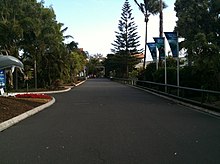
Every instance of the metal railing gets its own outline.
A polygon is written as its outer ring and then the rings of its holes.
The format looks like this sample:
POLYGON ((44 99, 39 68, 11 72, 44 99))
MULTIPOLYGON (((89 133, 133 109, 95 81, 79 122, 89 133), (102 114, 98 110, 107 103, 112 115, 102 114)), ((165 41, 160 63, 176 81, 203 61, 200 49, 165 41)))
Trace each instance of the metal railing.
POLYGON ((220 112, 220 93, 219 91, 207 90, 192 88, 179 86, 167 84, 167 85, 160 83, 153 82, 149 81, 142 81, 135 79, 129 79, 113 78, 113 80, 121 83, 131 85, 148 90, 172 97, 180 100, 204 107, 210 108, 215 111, 220 112))

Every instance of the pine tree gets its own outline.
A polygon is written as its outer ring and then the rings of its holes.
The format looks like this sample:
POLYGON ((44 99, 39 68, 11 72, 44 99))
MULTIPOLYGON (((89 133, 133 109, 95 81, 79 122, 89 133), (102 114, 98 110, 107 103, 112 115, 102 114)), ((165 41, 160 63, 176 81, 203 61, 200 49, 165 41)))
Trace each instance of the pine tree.
POLYGON ((128 76, 128 72, 132 70, 132 69, 136 63, 136 59, 133 55, 138 53, 141 51, 137 49, 140 46, 139 41, 140 36, 138 36, 137 30, 137 26, 134 21, 134 17, 132 17, 132 10, 128 0, 125 0, 125 2, 122 8, 121 19, 120 21, 119 19, 118 30, 120 31, 116 31, 116 40, 114 40, 112 52, 117 56, 117 61, 121 68, 121 73, 123 77, 127 77, 128 76))

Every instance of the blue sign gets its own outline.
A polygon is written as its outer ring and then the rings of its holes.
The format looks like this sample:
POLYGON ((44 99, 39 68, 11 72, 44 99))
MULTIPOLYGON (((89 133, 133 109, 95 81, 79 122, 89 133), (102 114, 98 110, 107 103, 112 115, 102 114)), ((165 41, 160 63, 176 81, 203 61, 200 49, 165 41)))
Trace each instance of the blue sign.
POLYGON ((151 53, 153 60, 154 61, 158 60, 157 59, 157 53, 156 49, 156 45, 153 41, 153 43, 147 43, 149 49, 151 53))
POLYGON ((159 58, 163 60, 165 59, 165 46, 164 37, 155 37, 153 38, 155 42, 159 52, 159 58))
POLYGON ((178 50, 179 52, 178 47, 178 39, 177 32, 164 32, 170 46, 173 56, 174 57, 178 57, 179 55, 177 54, 179 54, 178 50))
POLYGON ((5 88, 6 83, 5 72, 4 70, 0 70, 0 88, 5 88))

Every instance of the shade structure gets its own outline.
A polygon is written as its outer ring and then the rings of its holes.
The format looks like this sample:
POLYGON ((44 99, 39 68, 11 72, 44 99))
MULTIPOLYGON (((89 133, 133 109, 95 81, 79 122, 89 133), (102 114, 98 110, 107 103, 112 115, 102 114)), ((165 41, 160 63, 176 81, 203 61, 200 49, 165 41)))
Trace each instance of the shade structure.
POLYGON ((6 55, 0 55, 0 70, 13 67, 17 67, 21 69, 23 69, 23 63, 18 59, 12 56, 6 55))

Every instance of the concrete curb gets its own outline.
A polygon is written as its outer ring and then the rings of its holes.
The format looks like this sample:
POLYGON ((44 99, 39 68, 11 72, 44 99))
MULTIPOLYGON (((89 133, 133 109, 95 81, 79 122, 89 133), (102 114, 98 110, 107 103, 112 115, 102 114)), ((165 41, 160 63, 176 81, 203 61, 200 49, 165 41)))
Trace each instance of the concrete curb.
POLYGON ((39 112, 55 103, 55 98, 51 98, 53 99, 47 103, 37 107, 22 114, 8 120, 4 122, 0 123, 0 132, 8 128, 21 121, 39 112))
POLYGON ((82 85, 86 80, 83 81, 75 85, 76 86, 82 85))
POLYGON ((8 96, 14 96, 18 94, 47 94, 60 93, 67 92, 71 90, 73 88, 71 87, 68 88, 63 90, 53 91, 48 91, 34 92, 20 92, 12 93, 8 93, 8 96))
MULTIPOLYGON (((52 96, 52 100, 47 103, 37 107, 24 113, 17 116, 1 123, 0 124, 0 132, 10 127, 27 118, 39 112, 55 103, 55 98, 53 97, 52 96)), ((27 92, 30 93, 47 94, 52 93, 61 93, 70 91, 73 87, 70 87, 64 90, 56 91, 37 92, 27 92)), ((84 83, 86 81, 83 81, 75 85, 76 87, 84 83)), ((21 94, 23 93, 19 93, 17 94, 21 94)))
POLYGON ((51 94, 62 93, 70 91, 71 89, 80 85, 84 83, 86 81, 83 81, 79 83, 74 85, 75 86, 69 86, 67 89, 55 91, 48 91, 34 92, 21 92, 13 93, 9 93, 10 96, 15 96, 17 94, 24 94, 28 93, 29 94, 51 94))

